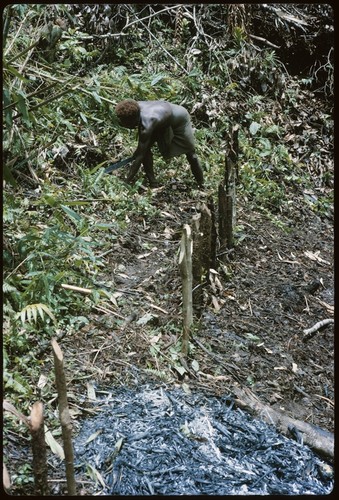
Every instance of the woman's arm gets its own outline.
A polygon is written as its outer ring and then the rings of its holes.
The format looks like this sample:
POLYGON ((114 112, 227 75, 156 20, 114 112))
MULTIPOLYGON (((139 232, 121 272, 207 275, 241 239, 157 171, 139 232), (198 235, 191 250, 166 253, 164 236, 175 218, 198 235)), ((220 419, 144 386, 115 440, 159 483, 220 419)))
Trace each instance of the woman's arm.
POLYGON ((152 139, 153 134, 156 129, 158 124, 158 119, 154 118, 144 120, 144 124, 139 125, 139 136, 138 145, 136 150, 134 154, 135 158, 132 164, 127 178, 127 182, 131 182, 138 172, 140 167, 151 148, 154 142, 152 139))

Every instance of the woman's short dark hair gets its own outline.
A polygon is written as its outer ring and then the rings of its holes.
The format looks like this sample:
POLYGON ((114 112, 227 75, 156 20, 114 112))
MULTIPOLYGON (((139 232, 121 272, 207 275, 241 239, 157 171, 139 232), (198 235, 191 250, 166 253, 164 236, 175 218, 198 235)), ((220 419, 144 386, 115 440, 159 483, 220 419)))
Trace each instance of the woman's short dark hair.
POLYGON ((138 102, 132 99, 127 99, 129 100, 124 100, 120 102, 116 105, 115 111, 118 118, 122 123, 126 123, 133 122, 139 117, 140 113, 140 108, 138 102))

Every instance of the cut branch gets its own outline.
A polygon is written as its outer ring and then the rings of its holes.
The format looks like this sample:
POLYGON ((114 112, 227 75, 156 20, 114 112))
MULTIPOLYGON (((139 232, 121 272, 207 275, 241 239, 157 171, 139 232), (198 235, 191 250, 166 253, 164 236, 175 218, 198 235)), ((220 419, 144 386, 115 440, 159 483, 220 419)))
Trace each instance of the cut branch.
POLYGON ((80 287, 73 285, 65 284, 61 284, 61 287, 65 289, 67 289, 81 293, 87 294, 91 294, 92 292, 92 290, 90 289, 80 287))
POLYGON ((126 21, 126 25, 122 28, 122 31, 126 30, 128 28, 133 25, 137 23, 142 23, 142 21, 145 21, 155 16, 157 16, 165 12, 178 9, 181 6, 179 5, 174 5, 165 8, 159 11, 153 13, 140 19, 136 19, 136 20, 130 22, 126 21))
POLYGON ((170 52, 165 49, 164 45, 158 39, 148 28, 142 21, 141 23, 149 34, 156 42, 161 48, 176 64, 179 67, 188 75, 189 73, 180 63, 170 52))
POLYGON ((314 326, 308 329, 303 330, 303 334, 304 334, 303 340, 306 341, 313 337, 317 331, 318 331, 330 324, 334 324, 334 319, 329 318, 331 319, 326 319, 316 323, 314 326))
POLYGON ((274 48, 279 49, 282 47, 276 45, 264 38, 250 34, 250 38, 260 41, 270 46, 274 48))
POLYGON ((52 345, 54 357, 55 377, 58 396, 59 417, 61 422, 63 443, 64 447, 66 470, 66 475, 68 494, 69 496, 76 495, 76 486, 74 472, 74 457, 72 441, 72 425, 67 398, 67 391, 65 375, 63 363, 63 354, 58 344, 54 338, 52 341, 52 345))

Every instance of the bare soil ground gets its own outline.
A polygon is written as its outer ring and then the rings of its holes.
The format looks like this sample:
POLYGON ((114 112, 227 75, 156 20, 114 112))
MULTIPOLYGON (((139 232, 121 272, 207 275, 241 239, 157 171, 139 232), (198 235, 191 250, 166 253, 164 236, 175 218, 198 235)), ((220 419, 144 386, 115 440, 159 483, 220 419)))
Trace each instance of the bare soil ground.
POLYGON ((64 337, 61 344, 72 364, 76 362, 80 370, 101 386, 127 384, 137 376, 162 379, 171 384, 182 384, 219 394, 230 393, 234 381, 250 388, 262 401, 294 418, 309 422, 333 432, 334 426, 334 345, 333 324, 321 329, 309 341, 304 340, 303 330, 324 319, 333 317, 334 301, 333 276, 333 228, 330 220, 318 217, 310 210, 296 203, 293 219, 289 218, 287 231, 280 228, 261 214, 247 211, 245 206, 238 206, 236 246, 219 266, 217 278, 204 286, 204 306, 201 318, 197 318, 188 358, 183 360, 177 347, 181 334, 181 283, 177 262, 177 254, 183 223, 189 223, 199 204, 186 187, 168 185, 153 192, 154 203, 160 210, 160 216, 151 219, 130 217, 128 228, 108 255, 103 281, 114 283, 115 292, 110 314, 100 310, 75 338, 64 337))

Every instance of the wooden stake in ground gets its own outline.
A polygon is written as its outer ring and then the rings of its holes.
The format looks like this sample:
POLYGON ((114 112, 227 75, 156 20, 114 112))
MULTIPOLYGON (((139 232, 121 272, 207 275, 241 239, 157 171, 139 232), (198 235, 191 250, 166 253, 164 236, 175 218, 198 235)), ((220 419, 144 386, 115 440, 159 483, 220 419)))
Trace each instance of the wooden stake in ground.
POLYGON ((29 424, 32 440, 33 466, 35 486, 35 495, 40 496, 49 496, 49 487, 47 479, 47 457, 44 428, 43 405, 40 401, 33 404, 31 412, 31 416, 29 424))
POLYGON ((67 398, 67 391, 66 382, 63 364, 63 354, 56 340, 52 339, 52 345, 54 357, 55 375, 58 398, 59 416, 62 428, 62 434, 65 457, 66 475, 68 495, 72 496, 76 495, 76 486, 74 472, 74 458, 72 440, 72 425, 67 398))
MULTIPOLYGON (((39 402, 34 403, 31 412, 30 418, 28 418, 14 407, 9 401, 3 400, 3 407, 4 411, 8 411, 22 421, 28 428, 31 434, 32 442, 33 465, 33 469, 35 488, 35 494, 38 496, 49 496, 49 486, 47 480, 47 458, 45 437, 43 413, 43 404, 39 402)), ((4 463, 4 485, 5 489, 9 489, 11 486, 10 478, 4 463)))
POLYGON ((187 356, 188 350, 188 344, 191 328, 193 321, 192 283, 192 256, 193 244, 190 225, 185 224, 183 230, 180 247, 179 261, 179 265, 182 281, 183 305, 183 329, 182 352, 184 356, 187 356))

